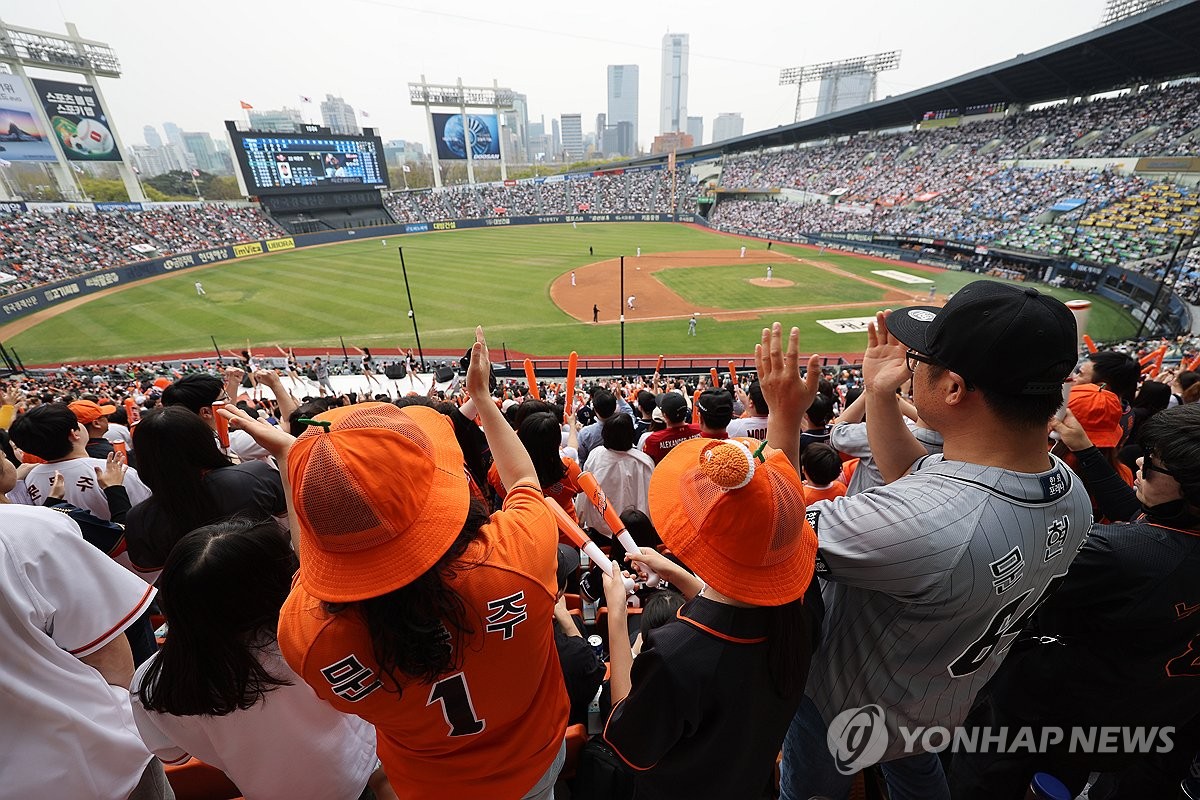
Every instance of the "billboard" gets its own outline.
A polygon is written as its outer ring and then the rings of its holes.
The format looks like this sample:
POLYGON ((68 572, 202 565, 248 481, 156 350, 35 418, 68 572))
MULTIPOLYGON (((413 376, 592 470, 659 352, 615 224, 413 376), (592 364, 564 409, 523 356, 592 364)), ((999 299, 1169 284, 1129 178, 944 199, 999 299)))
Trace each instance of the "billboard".
POLYGON ((12 162, 56 162, 57 158, 47 133, 38 119, 31 91, 23 77, 9 74, 0 74, 0 159, 12 162))
POLYGON ((466 131, 464 136, 463 114, 432 113, 435 140, 439 160, 463 160, 467 159, 466 148, 469 142, 472 160, 500 160, 500 141, 497 115, 475 114, 466 114, 466 131))
POLYGON ((383 146, 378 136, 356 136, 310 133, 265 135, 233 130, 230 134, 234 152, 248 192, 252 195, 265 195, 353 190, 367 188, 388 188, 388 177, 383 162, 383 146))
POLYGON ((96 95, 94 87, 86 84, 70 83, 33 78, 33 85, 50 121, 51 128, 57 137, 68 161, 121 161, 121 156, 116 145, 109 120, 96 95))

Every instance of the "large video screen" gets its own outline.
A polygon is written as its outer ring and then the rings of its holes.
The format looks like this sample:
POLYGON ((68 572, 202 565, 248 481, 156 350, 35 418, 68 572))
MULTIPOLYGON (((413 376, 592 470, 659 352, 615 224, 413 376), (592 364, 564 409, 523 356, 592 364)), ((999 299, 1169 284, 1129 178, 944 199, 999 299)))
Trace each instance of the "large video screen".
POLYGON ((232 142, 247 190, 252 195, 266 195, 305 192, 342 191, 364 188, 389 188, 388 178, 382 155, 382 143, 378 137, 339 136, 307 133, 267 135, 231 131, 232 142))
POLYGON ((500 160, 500 140, 496 115, 474 114, 466 115, 466 129, 462 113, 433 113, 434 133, 439 160, 465 160, 467 156, 467 147, 470 145, 472 160, 500 160))

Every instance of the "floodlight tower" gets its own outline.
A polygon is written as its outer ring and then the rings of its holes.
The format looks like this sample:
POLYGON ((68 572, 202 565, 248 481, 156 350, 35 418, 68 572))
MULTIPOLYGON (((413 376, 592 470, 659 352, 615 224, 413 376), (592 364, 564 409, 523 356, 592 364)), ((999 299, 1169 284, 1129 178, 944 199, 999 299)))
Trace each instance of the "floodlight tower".
POLYGON ((1102 27, 1134 15, 1139 14, 1163 3, 1167 0, 1108 0, 1105 10, 1098 27, 1102 27))
MULTIPOLYGON (((119 60, 109 44, 81 38, 74 23, 66 23, 67 35, 9 25, 0 20, 0 60, 16 76, 26 80, 25 66, 83 75, 83 82, 94 90, 96 99, 102 108, 107 107, 97 77, 119 78, 121 73, 119 60)), ((57 160, 51 167, 65 193, 73 199, 83 199, 61 146, 55 144, 57 160)), ((138 202, 146 200, 139 181, 122 156, 122 160, 114 161, 127 190, 130 200, 138 202)), ((34 101, 32 110, 45 131, 51 131, 51 121, 40 103, 34 101)), ((127 154, 115 124, 110 129, 118 153, 127 154)))
POLYGON ((794 121, 800 122, 803 102, 803 84, 814 81, 821 81, 817 116, 870 102, 876 98, 877 76, 879 72, 898 69, 901 51, 895 50, 870 55, 781 70, 779 85, 798 85, 794 121))

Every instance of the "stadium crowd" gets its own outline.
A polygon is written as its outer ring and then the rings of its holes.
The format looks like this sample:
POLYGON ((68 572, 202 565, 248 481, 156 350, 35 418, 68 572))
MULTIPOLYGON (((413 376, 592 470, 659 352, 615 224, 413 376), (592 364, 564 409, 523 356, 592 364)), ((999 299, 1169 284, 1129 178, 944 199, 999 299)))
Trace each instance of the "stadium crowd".
MULTIPOLYGON (((823 367, 777 324, 762 333, 753 374, 624 377, 584 384, 496 382, 481 330, 460 380, 434 385, 427 396, 336 395, 320 379, 297 385, 247 353, 245 369, 208 362, 82 367, 11 379, 0 388, 0 594, 0 635, 7 646, 4 796, 27 797, 48 787, 69 798, 163 798, 224 773, 243 797, 727 798, 844 798, 863 769, 887 784, 892 798, 1019 798, 1055 777, 1071 798, 1088 786, 1090 799, 1173 796, 1200 745, 1193 650, 1200 619, 1183 612, 1200 572, 1200 339, 1134 341, 1080 358, 1074 318, 1061 303, 1032 289, 977 280, 939 307, 878 314, 860 366, 823 367), (1038 749, 947 753, 912 731, 921 726, 986 735, 1112 726, 1171 728, 1166 751, 1038 749), (880 749, 837 752, 835 716, 871 705, 880 709, 880 749)), ((282 372, 316 368, 293 360, 282 372)))

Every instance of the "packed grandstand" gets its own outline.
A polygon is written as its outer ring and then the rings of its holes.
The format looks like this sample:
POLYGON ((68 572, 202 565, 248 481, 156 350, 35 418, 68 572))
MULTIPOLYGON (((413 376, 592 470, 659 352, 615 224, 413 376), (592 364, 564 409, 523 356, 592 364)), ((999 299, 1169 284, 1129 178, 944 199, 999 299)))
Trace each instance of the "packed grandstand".
MULTIPOLYGON (((1192 238, 1200 222, 1197 188, 1162 176, 1146 177, 1122 167, 1139 158, 1189 156, 1200 152, 1200 82, 1189 82, 1023 112, 994 113, 951 127, 920 128, 917 120, 901 133, 867 133, 766 151, 732 152, 715 159, 683 163, 674 175, 663 169, 630 169, 517 181, 388 193, 384 202, 396 223, 538 215, 695 212, 703 200, 712 228, 779 239, 853 231, 950 240, 1017 254, 1159 272, 1179 237, 1192 238), (1054 210, 1067 199, 1070 210, 1054 210)), ((0 291, 8 293, 145 258, 285 235, 286 231, 255 205, 178 204, 138 211, 28 210, 0 215, 0 276, 8 276, 0 291)), ((1200 253, 1186 256, 1176 291, 1193 298, 1200 273, 1200 253)))

